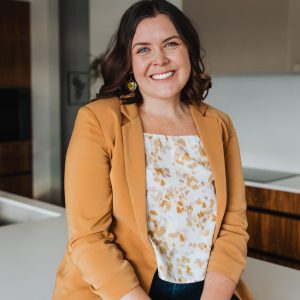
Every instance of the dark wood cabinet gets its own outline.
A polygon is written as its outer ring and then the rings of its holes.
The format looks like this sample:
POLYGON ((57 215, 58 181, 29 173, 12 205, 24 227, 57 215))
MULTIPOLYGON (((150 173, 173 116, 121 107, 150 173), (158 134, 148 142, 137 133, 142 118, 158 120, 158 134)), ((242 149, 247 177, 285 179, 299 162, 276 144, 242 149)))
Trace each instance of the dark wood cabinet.
POLYGON ((32 150, 31 141, 17 141, 15 142, 0 143, 0 190, 2 190, 21 195, 29 197, 32 197, 32 150))
POLYGON ((0 1, 0 59, 0 65, 1 69, 0 76, 0 88, 25 87, 30 87, 31 85, 30 67, 31 63, 30 58, 30 7, 29 2, 21 1, 8 1, 0 1))
POLYGON ((31 91, 30 48, 30 9, 29 2, 21 1, 0 1, 0 108, 0 189, 25 196, 32 197, 32 153, 31 130, 31 104, 30 95, 31 91))
POLYGON ((300 270, 300 194, 253 187, 246 187, 246 195, 248 207, 247 215, 249 224, 248 231, 250 236, 249 245, 249 256, 258 258, 273 262, 278 264, 295 268, 300 270))

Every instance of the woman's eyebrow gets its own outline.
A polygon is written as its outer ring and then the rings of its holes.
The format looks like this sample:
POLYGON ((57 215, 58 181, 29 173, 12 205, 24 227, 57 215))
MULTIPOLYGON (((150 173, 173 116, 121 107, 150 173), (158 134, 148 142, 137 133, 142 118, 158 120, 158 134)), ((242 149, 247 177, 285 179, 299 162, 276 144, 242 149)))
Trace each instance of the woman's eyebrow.
MULTIPOLYGON (((135 43, 132 47, 132 50, 135 46, 139 46, 137 45, 141 46, 150 45, 150 43, 146 42, 137 42, 139 43, 135 43)), ((174 36, 171 36, 167 38, 162 41, 163 43, 175 38, 180 39, 180 37, 176 35, 172 35, 174 36)))
POLYGON ((166 42, 170 40, 175 38, 180 39, 180 37, 176 35, 172 35, 174 36, 169 37, 162 41, 165 42, 166 42))

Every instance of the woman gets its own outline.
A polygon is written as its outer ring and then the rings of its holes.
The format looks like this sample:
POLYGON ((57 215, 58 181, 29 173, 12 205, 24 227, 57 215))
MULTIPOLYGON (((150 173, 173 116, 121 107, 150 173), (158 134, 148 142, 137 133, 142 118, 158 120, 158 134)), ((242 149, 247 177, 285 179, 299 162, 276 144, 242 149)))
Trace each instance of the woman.
POLYGON ((69 233, 69 243, 58 272, 54 300, 131 299, 200 299, 251 299, 247 289, 240 280, 245 265, 247 244, 244 186, 237 137, 230 118, 225 114, 202 102, 211 85, 210 77, 204 74, 197 33, 185 15, 173 5, 164 0, 135 2, 123 15, 118 30, 105 55, 101 70, 104 81, 97 99, 79 110, 66 159, 65 180, 66 207, 69 233))

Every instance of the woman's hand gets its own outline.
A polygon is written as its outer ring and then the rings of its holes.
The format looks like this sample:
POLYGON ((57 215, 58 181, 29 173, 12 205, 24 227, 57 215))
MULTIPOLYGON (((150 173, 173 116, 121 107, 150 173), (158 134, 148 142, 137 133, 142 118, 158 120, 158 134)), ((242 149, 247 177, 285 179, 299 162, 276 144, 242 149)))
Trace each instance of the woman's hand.
POLYGON ((236 285, 235 282, 228 277, 220 273, 216 272, 208 272, 205 279, 203 292, 201 297, 200 300, 229 300, 231 299, 236 285))
POLYGON ((141 286, 137 286, 128 293, 121 298, 120 300, 151 300, 151 299, 143 289, 141 286))

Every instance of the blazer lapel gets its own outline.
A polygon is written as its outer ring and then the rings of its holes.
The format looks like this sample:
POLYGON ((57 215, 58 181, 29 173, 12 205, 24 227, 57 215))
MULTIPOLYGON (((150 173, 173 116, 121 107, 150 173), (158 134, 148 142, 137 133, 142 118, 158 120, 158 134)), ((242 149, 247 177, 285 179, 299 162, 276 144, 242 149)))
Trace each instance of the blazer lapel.
POLYGON ((128 122, 122 126, 122 130, 124 150, 124 156, 126 173, 130 196, 131 198, 134 214, 139 232, 142 239, 148 247, 152 247, 149 240, 147 228, 146 197, 145 158, 145 154, 143 132, 141 121, 138 114, 138 107, 134 104, 130 104, 128 105, 121 105, 121 112, 128 120, 128 122))
POLYGON ((203 102, 199 108, 194 105, 190 105, 190 110, 197 128, 199 134, 203 144, 203 146, 211 166, 215 184, 217 204, 217 222, 214 234, 213 241, 214 242, 218 235, 224 214, 225 213, 227 192, 226 189, 226 175, 225 170, 224 151, 221 130, 219 127, 218 121, 216 118, 210 117, 205 114, 207 107, 207 105, 203 102))

